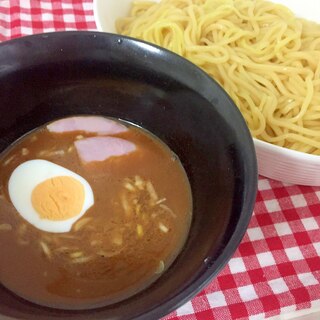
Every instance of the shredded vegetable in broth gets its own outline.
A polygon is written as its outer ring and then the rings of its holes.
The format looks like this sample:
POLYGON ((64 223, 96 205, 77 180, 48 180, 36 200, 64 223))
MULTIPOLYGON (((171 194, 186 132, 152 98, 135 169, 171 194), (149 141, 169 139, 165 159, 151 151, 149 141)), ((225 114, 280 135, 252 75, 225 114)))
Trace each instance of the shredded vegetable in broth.
POLYGON ((261 0, 163 0, 159 3, 148 1, 134 1, 129 16, 117 20, 116 26, 117 32, 157 44, 171 50, 195 63, 221 84, 238 106, 248 125, 253 137, 284 147, 312 154, 320 155, 320 25, 296 17, 287 7, 267 1, 261 0))
POLYGON ((0 282, 17 294, 33 302, 50 307, 73 309, 86 309, 123 300, 144 289, 164 273, 180 252, 185 242, 191 222, 192 202, 190 186, 185 172, 178 158, 164 143, 147 131, 117 120, 93 116, 66 118, 42 127, 25 136, 6 151, 0 160, 0 282))

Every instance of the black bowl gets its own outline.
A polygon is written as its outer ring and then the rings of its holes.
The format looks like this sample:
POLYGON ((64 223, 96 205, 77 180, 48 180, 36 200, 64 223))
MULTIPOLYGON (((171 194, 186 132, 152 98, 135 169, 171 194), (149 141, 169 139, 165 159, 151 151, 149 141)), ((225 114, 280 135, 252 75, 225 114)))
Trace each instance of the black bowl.
POLYGON ((158 281, 142 292, 120 303, 103 308, 85 311, 65 311, 46 308, 27 302, 11 293, 0 285, 0 315, 20 319, 157 319, 180 306, 204 288, 232 256, 245 232, 252 213, 256 193, 257 173, 255 153, 251 137, 242 116, 232 101, 219 85, 193 64, 168 51, 146 43, 117 35, 93 32, 62 32, 25 37, 0 44, 0 152, 22 135, 36 127, 54 119, 74 114, 98 114, 124 119, 146 128, 162 139, 180 158, 188 175, 192 189, 194 206, 192 226, 186 245, 176 261, 158 281))

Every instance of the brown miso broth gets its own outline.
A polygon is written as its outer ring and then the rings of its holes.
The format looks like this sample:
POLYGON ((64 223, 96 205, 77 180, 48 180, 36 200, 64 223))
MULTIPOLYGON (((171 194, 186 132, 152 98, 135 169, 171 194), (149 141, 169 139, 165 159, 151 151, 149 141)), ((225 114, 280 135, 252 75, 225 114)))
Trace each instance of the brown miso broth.
POLYGON ((69 117, 65 123, 53 122, 53 131, 47 124, 22 137, 1 154, 0 163, 0 282, 11 291, 32 302, 51 307, 66 309, 85 309, 111 304, 125 299, 144 289, 159 278, 173 262, 182 249, 190 228, 192 213, 192 196, 187 176, 178 158, 162 141, 146 130, 120 120, 92 116, 104 126, 104 120, 109 123, 110 128, 93 131, 100 125, 90 125, 90 117, 78 117, 78 124, 69 117), (56 165, 71 171, 69 180, 63 180, 70 174, 56 165), (38 213, 37 219, 32 218, 32 212, 38 213), (73 173, 84 179, 73 177, 73 173), (80 128, 87 119, 84 129, 80 128), (52 176, 45 176, 49 171, 52 176), (25 171, 18 171, 23 167, 25 171))

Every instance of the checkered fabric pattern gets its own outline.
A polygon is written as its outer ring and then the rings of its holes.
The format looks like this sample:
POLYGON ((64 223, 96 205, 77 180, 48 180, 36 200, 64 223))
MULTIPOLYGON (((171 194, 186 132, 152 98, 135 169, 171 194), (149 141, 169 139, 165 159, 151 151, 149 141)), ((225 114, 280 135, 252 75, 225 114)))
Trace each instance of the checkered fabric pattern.
MULTIPOLYGON (((168 320, 207 320, 216 319, 223 320, 234 319, 243 320, 247 319, 256 320, 304 309, 320 307, 320 188, 306 187, 287 185, 260 177, 257 199, 253 216, 246 234, 241 244, 231 260, 218 277, 197 296, 192 300, 171 314, 164 318, 168 320)), ((29 34, 66 30, 95 30, 92 0, 0 0, 0 42, 29 34)))
POLYGON ((92 0, 82 0, 84 1, 73 0, 0 0, 0 41, 8 40, 14 38, 26 35, 47 32, 71 30, 95 30, 96 26, 94 21, 92 0))
POLYGON ((167 319, 181 320, 242 319, 258 320, 281 314, 291 313, 299 309, 320 308, 320 188, 288 185, 261 177, 259 179, 257 199, 253 216, 247 231, 240 246, 228 264, 215 280, 211 282, 209 286, 191 301, 166 318, 167 319))

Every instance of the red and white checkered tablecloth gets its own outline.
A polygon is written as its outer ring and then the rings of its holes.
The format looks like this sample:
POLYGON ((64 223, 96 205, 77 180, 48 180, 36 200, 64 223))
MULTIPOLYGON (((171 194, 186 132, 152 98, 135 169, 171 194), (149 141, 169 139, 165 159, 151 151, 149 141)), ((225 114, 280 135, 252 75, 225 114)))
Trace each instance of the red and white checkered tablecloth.
MULTIPOLYGON (((192 300, 165 318, 177 320, 245 319, 256 320, 304 309, 320 308, 320 188, 287 185, 260 177, 257 199, 253 216, 246 234, 239 248, 228 264, 216 279, 212 281, 208 287, 192 300)), ((0 42, 29 34, 66 30, 96 30, 93 14, 93 7, 92 0, 0 0, 0 42)))

